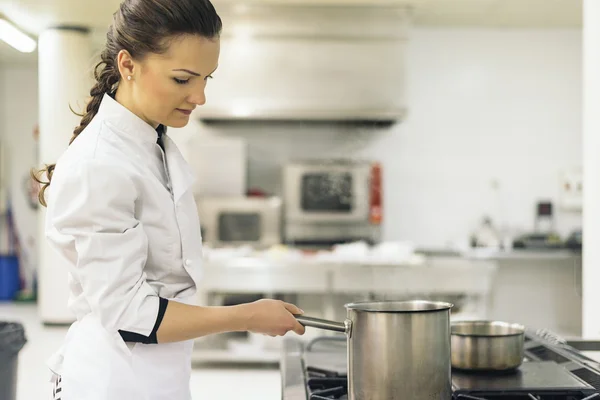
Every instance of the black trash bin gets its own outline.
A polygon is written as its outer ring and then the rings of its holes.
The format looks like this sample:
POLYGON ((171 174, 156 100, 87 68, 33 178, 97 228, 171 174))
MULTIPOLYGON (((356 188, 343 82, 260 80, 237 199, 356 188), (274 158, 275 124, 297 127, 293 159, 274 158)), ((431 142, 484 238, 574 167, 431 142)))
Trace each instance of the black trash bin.
POLYGON ((27 341, 25 335, 24 328, 22 324, 14 322, 6 322, 0 321, 0 399, 5 400, 16 400, 17 380, 18 358, 19 351, 21 350, 27 341))

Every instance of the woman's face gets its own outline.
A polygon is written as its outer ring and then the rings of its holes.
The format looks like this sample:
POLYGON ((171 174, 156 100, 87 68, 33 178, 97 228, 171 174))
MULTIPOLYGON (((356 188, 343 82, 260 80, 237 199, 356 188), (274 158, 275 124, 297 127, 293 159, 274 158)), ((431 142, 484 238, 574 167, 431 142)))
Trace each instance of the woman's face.
POLYGON ((132 81, 128 81, 131 85, 131 94, 137 110, 141 117, 154 126, 161 124, 171 127, 182 127, 188 124, 191 112, 197 105, 202 105, 206 102, 205 89, 208 80, 212 78, 211 74, 217 69, 220 50, 220 42, 218 38, 209 39, 194 35, 184 35, 170 41, 169 49, 163 54, 149 54, 140 62, 135 62, 134 75, 132 81))

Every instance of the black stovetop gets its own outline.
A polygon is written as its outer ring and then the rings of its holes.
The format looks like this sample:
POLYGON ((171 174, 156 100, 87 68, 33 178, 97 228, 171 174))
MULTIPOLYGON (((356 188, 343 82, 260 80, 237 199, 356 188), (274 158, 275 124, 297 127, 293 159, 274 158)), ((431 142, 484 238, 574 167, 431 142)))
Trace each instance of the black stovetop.
MULTIPOLYGON (((452 371, 453 396, 451 400, 521 400, 600 400, 600 365, 567 346, 548 342, 540 337, 529 335, 526 341, 525 359, 520 368, 510 373, 487 374, 452 371)), ((302 347, 298 360, 301 360, 304 379, 305 393, 303 399, 316 400, 347 399, 346 341, 343 336, 333 337, 329 336, 316 339, 302 347)), ((292 400, 303 398, 299 395, 292 400)))
POLYGON ((553 361, 527 361, 518 370, 507 373, 484 374, 464 373, 453 371, 452 376, 453 394, 456 399, 475 397, 488 399, 501 398, 521 398, 562 399, 583 399, 598 393, 595 389, 553 361))

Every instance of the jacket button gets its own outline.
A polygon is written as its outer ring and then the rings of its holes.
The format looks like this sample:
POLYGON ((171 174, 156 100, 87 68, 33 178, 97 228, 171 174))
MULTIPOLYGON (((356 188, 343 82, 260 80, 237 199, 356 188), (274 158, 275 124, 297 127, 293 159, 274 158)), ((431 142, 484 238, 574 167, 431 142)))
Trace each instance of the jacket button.
POLYGON ((192 265, 192 260, 188 259, 185 261, 185 265, 189 267, 190 266, 192 265))

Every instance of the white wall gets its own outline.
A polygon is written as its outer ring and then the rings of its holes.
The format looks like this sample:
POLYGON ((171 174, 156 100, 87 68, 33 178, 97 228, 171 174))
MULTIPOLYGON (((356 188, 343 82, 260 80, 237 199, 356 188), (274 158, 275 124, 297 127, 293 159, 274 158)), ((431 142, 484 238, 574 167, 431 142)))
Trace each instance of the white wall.
MULTIPOLYGON (((416 29, 412 33, 408 50, 408 99, 409 115, 405 122, 388 131, 374 132, 357 129, 329 131, 308 126, 291 128, 281 125, 274 129, 258 126, 229 128, 195 125, 198 132, 216 132, 223 135, 241 135, 248 140, 250 161, 249 184, 278 192, 279 167, 289 158, 350 155, 374 158, 384 162, 384 239, 411 239, 424 246, 440 246, 466 238, 484 214, 490 214, 497 223, 524 230, 534 229, 534 203, 540 199, 556 200, 558 195, 558 177, 561 169, 581 165, 581 36, 579 31, 509 31, 482 29, 416 29), (499 185, 496 192, 491 188, 494 181, 499 185)), ((580 225, 580 214, 570 214, 557 210, 557 228, 563 234, 580 225)))
MULTIPOLYGON (((541 198, 557 199, 560 168, 581 164, 581 36, 579 31, 508 31, 480 29, 417 29, 412 33, 408 51, 408 97, 409 115, 406 121, 388 131, 353 130, 279 126, 267 129, 259 126, 216 131, 223 135, 240 134, 249 140, 249 184, 277 192, 279 188, 279 167, 293 157, 355 155, 380 159, 384 164, 385 194, 384 239, 411 239, 425 246, 438 246, 466 237, 485 212, 506 224, 527 229, 533 228, 534 202, 541 198), (500 184, 497 196, 490 186, 494 179, 500 184)), ((0 134, 8 137, 13 145, 14 169, 12 183, 17 185, 32 164, 34 148, 31 132, 37 120, 37 90, 36 67, 0 67, 0 114, 5 116, 0 125, 0 134)), ((180 132, 170 131, 183 146, 203 138, 198 133, 215 132, 215 128, 194 123, 180 132)), ((15 207, 25 231, 35 232, 34 214, 28 210, 23 201, 17 201, 15 207)), ((564 234, 580 224, 580 216, 559 211, 557 221, 560 232, 564 234)), ((16 190, 12 195, 22 199, 22 190, 16 190)), ((194 154, 192 147, 185 149, 188 156, 194 154)))
MULTIPOLYGON (((534 204, 539 198, 557 199, 560 168, 581 164, 581 37, 579 32, 518 32, 471 30, 420 30, 415 33, 409 49, 409 103, 411 116, 395 135, 391 135, 366 151, 373 156, 381 154, 387 167, 389 192, 386 197, 390 225, 385 226, 387 235, 392 238, 409 237, 421 243, 440 244, 467 234, 483 213, 488 213, 510 226, 533 229, 534 204), (497 194, 491 189, 491 180, 498 180, 499 188, 497 194)), ((558 228, 564 234, 581 220, 579 216, 558 214, 558 228)))

